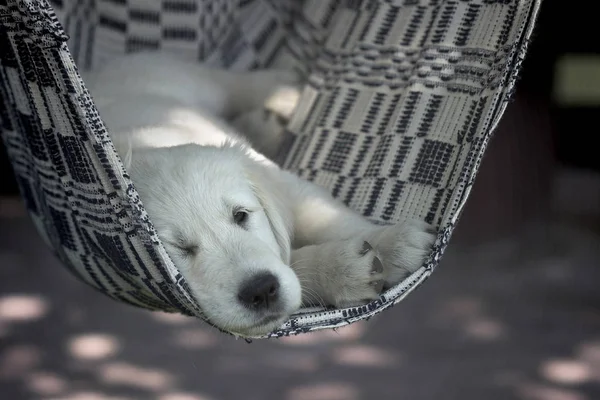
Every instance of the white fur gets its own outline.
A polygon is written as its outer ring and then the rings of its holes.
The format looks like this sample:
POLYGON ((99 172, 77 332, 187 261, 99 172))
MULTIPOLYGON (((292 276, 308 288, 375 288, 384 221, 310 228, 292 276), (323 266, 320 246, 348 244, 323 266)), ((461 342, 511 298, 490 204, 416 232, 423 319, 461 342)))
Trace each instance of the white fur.
POLYGON ((411 220, 391 227, 376 226, 335 200, 323 189, 279 168, 251 146, 264 151, 275 151, 283 126, 274 119, 264 120, 263 108, 267 107, 284 119, 289 118, 299 97, 296 75, 286 71, 268 70, 241 73, 206 68, 198 64, 155 53, 141 53, 120 58, 84 78, 104 121, 167 251, 188 282, 193 293, 211 322, 224 329, 242 335, 261 335, 277 327, 303 304, 323 303, 340 307, 360 304, 378 297, 383 287, 395 285, 421 265, 435 237, 427 225, 411 220), (279 282, 279 300, 267 309, 255 310, 243 305, 238 299, 240 285, 260 272, 271 272, 279 282), (242 227, 234 222, 233 214, 238 208, 249 211, 247 223, 242 227), (372 271, 376 265, 383 265, 383 271, 372 271), (236 129, 248 136, 242 138, 236 129))

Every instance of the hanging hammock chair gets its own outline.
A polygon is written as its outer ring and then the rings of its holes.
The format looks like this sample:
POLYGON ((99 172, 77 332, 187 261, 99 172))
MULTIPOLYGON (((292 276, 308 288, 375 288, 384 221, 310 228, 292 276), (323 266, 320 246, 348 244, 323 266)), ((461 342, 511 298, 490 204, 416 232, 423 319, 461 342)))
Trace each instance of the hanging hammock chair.
POLYGON ((279 329, 263 337, 276 337, 338 327, 368 318, 400 302, 432 273, 440 260, 469 193, 484 150, 510 98, 541 0, 56 0, 0 0, 0 123, 2 136, 24 200, 37 229, 67 268, 80 279, 116 300, 136 306, 206 318, 161 243, 77 70, 95 67, 114 55, 141 50, 158 50, 191 55, 211 65, 234 69, 251 69, 274 65, 297 69, 307 77, 302 100, 288 128, 288 139, 280 161, 283 167, 330 189, 333 195, 375 222, 392 223, 404 217, 421 218, 439 229, 438 241, 422 267, 401 283, 383 293, 380 299, 361 307, 346 309, 302 309, 279 329))

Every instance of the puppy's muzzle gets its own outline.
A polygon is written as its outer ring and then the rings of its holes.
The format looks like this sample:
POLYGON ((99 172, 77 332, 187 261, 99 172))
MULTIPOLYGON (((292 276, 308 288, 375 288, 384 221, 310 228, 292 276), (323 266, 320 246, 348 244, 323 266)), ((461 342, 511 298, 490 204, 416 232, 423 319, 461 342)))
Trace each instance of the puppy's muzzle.
POLYGON ((255 311, 261 311, 273 308, 277 305, 280 297, 280 285, 277 277, 270 273, 260 273, 247 280, 242 284, 238 294, 239 301, 246 307, 255 311))

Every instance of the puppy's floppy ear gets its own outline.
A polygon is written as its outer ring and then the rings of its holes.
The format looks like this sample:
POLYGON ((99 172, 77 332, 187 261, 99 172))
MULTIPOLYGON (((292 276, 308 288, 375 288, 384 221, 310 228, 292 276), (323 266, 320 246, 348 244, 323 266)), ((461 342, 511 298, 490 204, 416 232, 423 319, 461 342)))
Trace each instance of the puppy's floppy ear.
POLYGON ((250 160, 245 168, 246 176, 250 183, 257 198, 261 204, 269 221, 273 233, 279 247, 282 260, 288 265, 290 261, 291 249, 291 226, 293 222, 291 213, 287 208, 280 193, 277 192, 282 189, 276 187, 276 179, 271 175, 276 171, 272 171, 250 160))

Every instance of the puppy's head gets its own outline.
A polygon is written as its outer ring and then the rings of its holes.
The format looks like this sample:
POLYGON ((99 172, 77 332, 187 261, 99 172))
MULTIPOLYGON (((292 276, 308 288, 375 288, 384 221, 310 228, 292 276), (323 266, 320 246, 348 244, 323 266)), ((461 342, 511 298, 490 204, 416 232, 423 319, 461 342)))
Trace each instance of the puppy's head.
POLYGON ((285 219, 278 210, 279 206, 269 194, 268 181, 256 182, 261 178, 248 170, 250 163, 243 150, 235 146, 218 148, 186 145, 167 148, 135 149, 129 168, 132 179, 167 251, 188 282, 191 289, 209 320, 222 329, 243 335, 256 335, 266 333, 277 327, 299 308, 301 301, 301 291, 299 281, 289 265, 290 239, 285 219))

